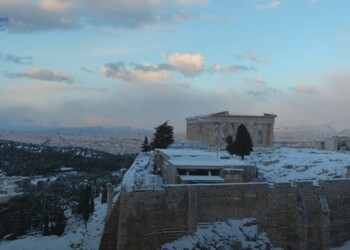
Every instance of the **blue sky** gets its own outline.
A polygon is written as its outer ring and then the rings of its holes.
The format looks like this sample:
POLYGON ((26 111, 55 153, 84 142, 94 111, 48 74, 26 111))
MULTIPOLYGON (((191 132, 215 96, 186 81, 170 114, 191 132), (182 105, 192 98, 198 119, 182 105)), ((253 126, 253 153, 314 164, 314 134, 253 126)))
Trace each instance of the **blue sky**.
POLYGON ((126 126, 152 128, 167 120, 179 131, 185 130, 185 117, 228 110, 233 114, 261 115, 265 112, 277 114, 276 126, 303 125, 325 123, 350 124, 348 114, 350 83, 350 1, 344 0, 193 0, 107 0, 103 1, 85 0, 0 0, 0 86, 0 128, 62 127, 67 126, 126 126))

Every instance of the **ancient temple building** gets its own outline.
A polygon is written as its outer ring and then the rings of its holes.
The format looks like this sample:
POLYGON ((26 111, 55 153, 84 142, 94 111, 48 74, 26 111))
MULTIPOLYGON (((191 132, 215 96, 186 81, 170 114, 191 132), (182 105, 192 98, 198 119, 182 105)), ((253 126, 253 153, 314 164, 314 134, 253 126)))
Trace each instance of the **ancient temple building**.
POLYGON ((201 141, 211 146, 226 146, 226 139, 228 135, 232 135, 234 140, 237 129, 240 124, 244 124, 248 130, 251 136, 253 142, 253 146, 273 146, 274 140, 274 121, 277 116, 272 114, 265 114, 261 116, 230 115, 228 111, 205 115, 186 118, 187 127, 186 136, 188 140, 201 141))

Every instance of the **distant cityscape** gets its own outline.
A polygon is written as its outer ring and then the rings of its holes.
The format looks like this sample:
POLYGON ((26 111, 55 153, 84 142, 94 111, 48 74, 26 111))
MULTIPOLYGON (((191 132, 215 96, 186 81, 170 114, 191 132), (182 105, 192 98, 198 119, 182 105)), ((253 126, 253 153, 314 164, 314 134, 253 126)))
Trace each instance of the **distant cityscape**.
MULTIPOLYGON (((28 143, 45 146, 70 147, 79 147, 98 150, 113 154, 117 154, 136 153, 140 152, 140 147, 146 135, 151 140, 153 134, 150 132, 143 134, 139 133, 131 134, 70 134, 51 134, 28 132, 16 132, 2 131, 0 134, 0 140, 9 140, 11 141, 28 143)), ((174 135, 178 141, 185 138, 185 135, 181 134, 174 135)))

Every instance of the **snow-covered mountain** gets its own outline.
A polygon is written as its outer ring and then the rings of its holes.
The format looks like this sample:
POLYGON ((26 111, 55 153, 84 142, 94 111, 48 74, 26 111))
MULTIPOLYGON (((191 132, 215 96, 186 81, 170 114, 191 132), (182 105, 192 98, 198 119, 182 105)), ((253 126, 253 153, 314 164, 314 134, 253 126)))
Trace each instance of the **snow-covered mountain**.
POLYGON ((311 142, 321 140, 335 136, 350 136, 350 125, 330 124, 316 124, 318 125, 301 126, 279 127, 275 128, 274 132, 275 136, 275 142, 311 142))
POLYGON ((145 135, 152 134, 152 131, 145 129, 138 128, 124 127, 112 127, 108 128, 99 126, 94 126, 90 127, 67 127, 42 130, 38 131, 41 133, 50 134, 58 134, 56 133, 63 134, 85 135, 94 134, 116 134, 120 135, 121 134, 125 135, 132 134, 140 134, 145 135))

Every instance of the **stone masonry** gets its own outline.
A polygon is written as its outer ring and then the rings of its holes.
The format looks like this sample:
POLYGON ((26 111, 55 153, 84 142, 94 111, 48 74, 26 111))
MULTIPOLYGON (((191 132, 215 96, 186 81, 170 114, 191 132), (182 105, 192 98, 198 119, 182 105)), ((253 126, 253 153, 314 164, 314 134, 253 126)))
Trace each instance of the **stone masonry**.
POLYGON ((273 146, 274 138, 274 122, 277 115, 269 114, 265 114, 262 116, 229 115, 228 110, 223 112, 201 116, 190 117, 186 119, 187 128, 186 133, 186 138, 189 140, 201 141, 211 146, 222 146, 226 145, 226 140, 227 136, 232 135, 234 140, 237 129, 240 124, 244 124, 247 128, 252 138, 253 144, 255 146, 273 146))
POLYGON ((274 247, 282 247, 286 249, 308 249, 327 249, 341 245, 350 239, 350 179, 328 180, 320 181, 318 186, 313 186, 312 182, 281 183, 272 185, 267 183, 250 183, 203 185, 173 185, 165 186, 163 190, 132 192, 121 191, 119 198, 106 222, 99 250, 112 249, 124 250, 143 249, 159 249, 161 245, 185 235, 192 234, 196 229, 197 223, 223 221, 230 219, 256 218, 260 228, 266 231, 274 247))

